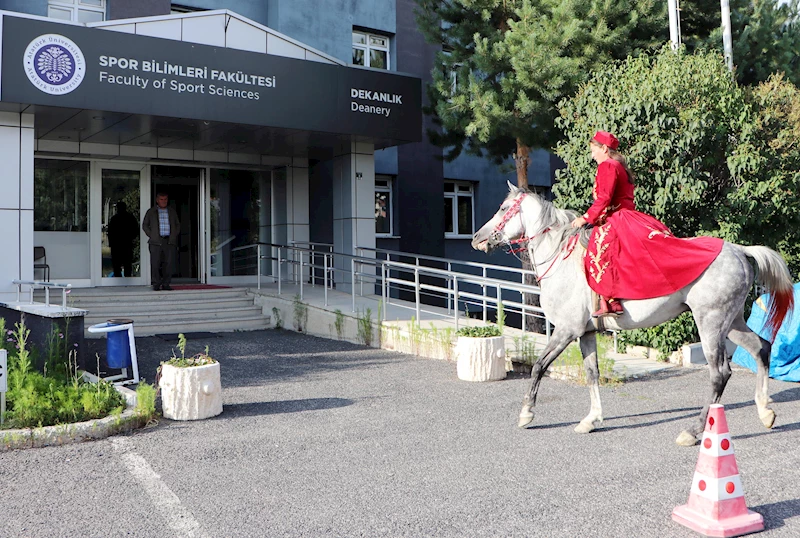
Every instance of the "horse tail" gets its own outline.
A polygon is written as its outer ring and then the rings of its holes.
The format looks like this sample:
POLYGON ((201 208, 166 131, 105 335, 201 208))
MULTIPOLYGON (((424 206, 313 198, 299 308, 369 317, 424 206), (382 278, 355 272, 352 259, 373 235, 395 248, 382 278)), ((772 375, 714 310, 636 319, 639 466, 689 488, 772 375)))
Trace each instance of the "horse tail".
POLYGON ((758 270, 757 277, 761 284, 765 286, 770 294, 770 301, 767 320, 765 326, 770 334, 770 341, 773 341, 784 319, 794 306, 794 292, 792 278, 786 263, 782 256, 770 248, 762 246, 742 246, 746 256, 754 259, 758 270))

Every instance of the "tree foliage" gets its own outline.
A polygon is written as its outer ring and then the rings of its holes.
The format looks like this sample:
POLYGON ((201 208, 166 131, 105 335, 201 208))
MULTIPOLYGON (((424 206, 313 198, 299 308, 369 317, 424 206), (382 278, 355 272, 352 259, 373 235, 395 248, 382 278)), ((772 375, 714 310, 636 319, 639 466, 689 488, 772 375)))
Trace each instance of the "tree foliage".
MULTIPOLYGON (((783 72, 795 84, 800 83, 800 60, 797 52, 800 48, 800 21, 798 9, 798 0, 731 0, 730 5, 733 58, 737 81, 742 84, 753 85, 766 81, 772 74, 783 72)), ((722 52, 722 34, 720 22, 720 5, 718 0, 693 0, 689 2, 681 2, 681 27, 684 42, 690 51, 704 49, 722 52)))
POLYGON ((564 131, 564 139, 556 146, 556 152, 569 166, 557 172, 555 190, 558 204, 578 209, 589 205, 595 167, 586 144, 597 129, 612 131, 622 141, 621 147, 637 177, 637 204, 672 228, 675 233, 685 236, 697 233, 712 233, 718 228, 715 215, 707 210, 724 200, 731 185, 731 175, 727 165, 727 156, 735 151, 745 123, 751 120, 744 91, 735 84, 718 54, 701 52, 694 55, 675 54, 666 46, 660 54, 618 62, 596 72, 574 97, 562 103, 559 125, 564 131))
MULTIPOLYGON (((636 177, 636 207, 664 221, 678 236, 711 235, 742 244, 763 244, 781 251, 795 275, 800 269, 800 90, 779 74, 753 88, 738 85, 727 72, 722 56, 713 52, 674 53, 667 47, 652 57, 629 58, 596 72, 574 97, 561 103, 558 124, 565 133, 555 151, 568 165, 557 173, 557 204, 583 211, 591 201, 591 187, 596 168, 590 157, 588 141, 597 128, 614 132, 622 142, 620 147, 636 177)), ((629 343, 658 342, 665 349, 676 349, 693 332, 689 318, 674 325, 626 334, 629 343)))
POLYGON ((663 4, 650 0, 633 0, 580 2, 576 0, 418 0, 417 18, 421 31, 431 43, 442 44, 443 50, 436 59, 443 68, 434 70, 432 83, 428 88, 429 105, 425 112, 432 115, 440 130, 428 133, 432 142, 447 149, 446 158, 454 159, 464 150, 471 154, 487 155, 499 163, 513 153, 517 156, 520 183, 526 182, 527 155, 530 148, 549 148, 557 135, 553 123, 557 114, 556 103, 574 92, 595 66, 614 58, 622 58, 638 49, 652 44, 654 13, 664 13, 663 4))

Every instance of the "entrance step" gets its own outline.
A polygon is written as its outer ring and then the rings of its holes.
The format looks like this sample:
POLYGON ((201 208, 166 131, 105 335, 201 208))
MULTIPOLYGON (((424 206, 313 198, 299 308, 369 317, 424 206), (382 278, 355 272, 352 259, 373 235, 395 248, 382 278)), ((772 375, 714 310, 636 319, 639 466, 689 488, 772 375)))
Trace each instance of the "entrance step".
MULTIPOLYGON (((219 288, 165 291, 152 291, 148 286, 119 287, 73 288, 68 295, 67 301, 69 306, 86 310, 85 327, 117 318, 132 319, 134 323, 134 331, 137 336, 194 332, 217 332, 264 329, 270 327, 270 317, 263 315, 261 307, 254 304, 254 297, 248 293, 246 288, 219 288)), ((103 338, 102 334, 87 333, 86 338, 103 338)), ((44 300, 44 295, 36 294, 35 299, 39 301, 44 300)))

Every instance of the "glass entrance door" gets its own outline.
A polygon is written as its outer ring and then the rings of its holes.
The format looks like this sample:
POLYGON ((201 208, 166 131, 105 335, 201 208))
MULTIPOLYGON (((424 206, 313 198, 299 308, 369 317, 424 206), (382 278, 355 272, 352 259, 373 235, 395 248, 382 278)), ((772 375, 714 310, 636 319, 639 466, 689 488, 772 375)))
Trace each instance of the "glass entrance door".
POLYGON ((203 182, 204 169, 184 166, 153 165, 151 174, 152 180, 151 200, 154 206, 156 196, 160 193, 167 195, 168 205, 176 211, 180 225, 180 231, 175 248, 172 282, 196 283, 201 279, 202 269, 201 243, 202 231, 200 210, 201 206, 200 199, 203 182))
POLYGON ((101 285, 139 285, 146 284, 145 276, 148 258, 142 247, 147 244, 140 226, 145 208, 143 204, 150 192, 141 192, 150 188, 146 180, 148 165, 116 163, 106 163, 94 162, 93 191, 99 194, 94 200, 92 211, 93 221, 97 223, 92 229, 98 231, 93 236, 92 274, 94 282, 101 285))

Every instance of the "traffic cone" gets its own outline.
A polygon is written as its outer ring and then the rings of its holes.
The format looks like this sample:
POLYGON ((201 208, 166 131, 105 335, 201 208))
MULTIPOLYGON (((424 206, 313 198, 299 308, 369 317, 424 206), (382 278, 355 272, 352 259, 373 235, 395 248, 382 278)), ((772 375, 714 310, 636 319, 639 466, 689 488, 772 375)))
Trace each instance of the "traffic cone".
POLYGON ((675 508, 672 513, 672 519, 681 524, 706 536, 723 537, 732 537, 764 530, 763 517, 759 514, 749 510, 745 503, 742 486, 723 406, 713 403, 710 407, 688 503, 675 508))

